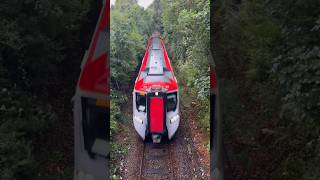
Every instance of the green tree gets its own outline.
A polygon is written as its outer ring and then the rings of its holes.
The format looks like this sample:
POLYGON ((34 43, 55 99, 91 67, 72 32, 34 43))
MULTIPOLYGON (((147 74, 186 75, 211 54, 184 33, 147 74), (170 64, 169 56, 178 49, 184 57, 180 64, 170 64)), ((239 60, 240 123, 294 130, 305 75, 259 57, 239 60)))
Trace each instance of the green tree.
POLYGON ((210 16, 210 2, 206 0, 188 1, 175 1, 167 0, 162 2, 162 21, 164 32, 164 36, 168 36, 167 42, 168 46, 170 49, 169 53, 171 57, 171 61, 175 65, 176 73, 180 81, 179 85, 190 92, 199 109, 198 114, 199 120, 203 127, 209 131, 209 67, 208 56, 210 41, 209 35, 210 27, 209 14, 210 16))
MULTIPOLYGON (((39 163, 35 160, 38 154, 34 154, 38 144, 38 138, 52 132, 52 128, 57 120, 56 112, 51 107, 52 102, 48 102, 48 98, 61 94, 61 89, 68 88, 72 91, 74 90, 75 80, 78 75, 82 52, 80 41, 80 31, 82 27, 86 22, 85 16, 89 10, 91 1, 87 0, 83 1, 73 0, 67 2, 60 0, 56 1, 44 0, 37 1, 31 0, 5 0, 0 2, 0 119, 0 170, 1 172, 0 179, 36 179, 39 172, 39 163)), ((69 101, 60 103, 69 103, 69 101)))
MULTIPOLYGON (((294 0, 290 1, 273 1, 252 0, 248 1, 217 1, 212 12, 214 30, 212 35, 214 44, 212 45, 221 81, 224 108, 224 115, 227 141, 232 142, 232 134, 238 132, 242 138, 241 143, 248 143, 248 139, 257 139, 249 142, 262 152, 266 152, 274 158, 269 162, 273 169, 266 173, 273 179, 317 179, 319 168, 314 163, 319 160, 317 148, 319 144, 317 140, 319 136, 319 124, 317 120, 319 115, 319 85, 318 81, 319 63, 319 17, 319 2, 315 0, 305 1, 294 0), (257 137, 263 137, 263 141, 258 141, 257 137)), ((251 166, 257 167, 260 163, 250 156, 245 161, 246 175, 250 176, 250 167, 250 162, 257 162, 251 166)), ((239 156, 252 147, 245 145, 240 151, 239 156)), ((241 161, 237 156, 233 155, 235 161, 241 161)))

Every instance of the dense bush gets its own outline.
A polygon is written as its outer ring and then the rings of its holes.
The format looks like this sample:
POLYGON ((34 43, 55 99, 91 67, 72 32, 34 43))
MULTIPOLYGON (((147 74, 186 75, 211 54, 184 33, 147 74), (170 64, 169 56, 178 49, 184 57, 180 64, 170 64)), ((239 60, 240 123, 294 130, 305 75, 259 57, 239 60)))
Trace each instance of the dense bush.
POLYGON ((38 101, 38 99, 34 97, 30 97, 26 94, 14 88, 7 87, 7 83, 1 77, 2 81, 0 83, 1 87, 0 92, 0 138, 0 171, 2 172, 0 176, 1 179, 33 179, 36 174, 38 164, 35 162, 33 152, 34 147, 33 144, 33 140, 44 134, 57 118, 49 106, 42 103, 34 103, 38 101))
POLYGON ((52 83, 58 83, 64 72, 62 66, 67 66, 76 61, 79 62, 79 59, 65 60, 71 58, 79 57, 79 53, 72 48, 78 47, 80 27, 83 20, 83 16, 87 13, 88 1, 80 2, 75 0, 66 2, 64 1, 49 1, 45 0, 37 1, 17 1, 19 0, 9 1, 1 1, 0 13, 1 17, 0 39, 1 43, 0 49, 2 58, 2 64, 9 70, 8 74, 11 80, 30 90, 46 93, 52 83))
POLYGON ((74 0, 68 1, 36 0, 5 0, 0 2, 0 138, 0 179, 35 179, 39 172, 39 164, 35 161, 37 154, 34 153, 38 142, 39 136, 47 135, 50 131, 57 120, 55 112, 51 108, 51 103, 48 99, 61 94, 61 88, 69 88, 71 92, 74 90, 75 80, 79 72, 79 66, 83 50, 80 40, 81 27, 87 22, 85 16, 89 10, 91 1, 87 0, 83 1, 74 0))
POLYGON ((162 22, 164 31, 163 34, 169 37, 165 40, 171 57, 171 61, 174 65, 175 73, 178 79, 180 87, 185 88, 181 97, 192 96, 193 102, 195 102, 198 109, 197 116, 202 127, 209 132, 209 79, 210 81, 209 72, 209 68, 208 55, 210 43, 209 33, 210 27, 209 14, 210 16, 210 4, 208 0, 186 1, 173 1, 167 0, 161 2, 163 10, 162 15, 162 22))
MULTIPOLYGON (((240 135, 241 144, 251 144, 242 147, 253 150, 252 145, 262 153, 266 152, 273 158, 270 164, 272 174, 266 172, 269 178, 278 179, 317 179, 319 175, 319 166, 315 164, 319 159, 319 142, 318 138, 320 134, 319 117, 320 88, 319 79, 320 68, 319 43, 320 38, 319 27, 319 19, 320 15, 319 2, 315 0, 303 1, 298 0, 290 1, 274 1, 252 0, 248 1, 217 1, 213 10, 214 31, 212 35, 214 42, 213 49, 218 71, 222 81, 222 92, 223 96, 222 101, 224 105, 224 116, 226 128, 226 141, 235 142, 231 139, 233 134, 240 135), (268 138, 264 138, 261 142, 261 133, 272 135, 268 138), (234 90, 229 90, 230 96, 223 91, 227 91, 226 87, 233 87, 234 90)), ((234 164, 239 160, 235 159, 234 164)))

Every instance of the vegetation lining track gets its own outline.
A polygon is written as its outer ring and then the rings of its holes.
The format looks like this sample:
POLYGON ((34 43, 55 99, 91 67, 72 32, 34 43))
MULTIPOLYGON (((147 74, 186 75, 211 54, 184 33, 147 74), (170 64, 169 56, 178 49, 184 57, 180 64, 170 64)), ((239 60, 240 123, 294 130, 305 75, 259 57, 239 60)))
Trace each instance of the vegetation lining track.
POLYGON ((174 176, 173 165, 171 149, 171 144, 168 140, 157 144, 155 144, 151 142, 146 141, 143 146, 143 150, 141 159, 140 166, 139 180, 156 179, 162 180, 164 179, 168 179, 172 180, 174 176))

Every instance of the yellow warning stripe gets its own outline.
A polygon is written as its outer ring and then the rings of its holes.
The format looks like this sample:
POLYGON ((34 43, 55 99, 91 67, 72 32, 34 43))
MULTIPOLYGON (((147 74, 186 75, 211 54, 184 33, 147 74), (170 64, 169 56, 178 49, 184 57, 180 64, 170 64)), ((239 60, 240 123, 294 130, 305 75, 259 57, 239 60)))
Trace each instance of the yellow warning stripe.
POLYGON ((97 107, 98 106, 109 107, 110 105, 110 100, 106 99, 97 99, 96 102, 97 107))

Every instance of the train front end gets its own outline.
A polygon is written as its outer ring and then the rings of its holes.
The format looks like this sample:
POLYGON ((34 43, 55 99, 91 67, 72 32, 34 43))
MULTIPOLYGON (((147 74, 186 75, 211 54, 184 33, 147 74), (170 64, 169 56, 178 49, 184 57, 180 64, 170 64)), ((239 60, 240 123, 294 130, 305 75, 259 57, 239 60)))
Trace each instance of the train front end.
POLYGON ((133 94, 133 123, 137 132, 144 141, 147 137, 151 137, 154 143, 159 143, 164 136, 168 136, 171 140, 178 128, 180 120, 179 109, 179 94, 177 82, 172 69, 165 47, 164 43, 159 33, 153 33, 148 42, 147 48, 137 79, 136 78, 133 94))

